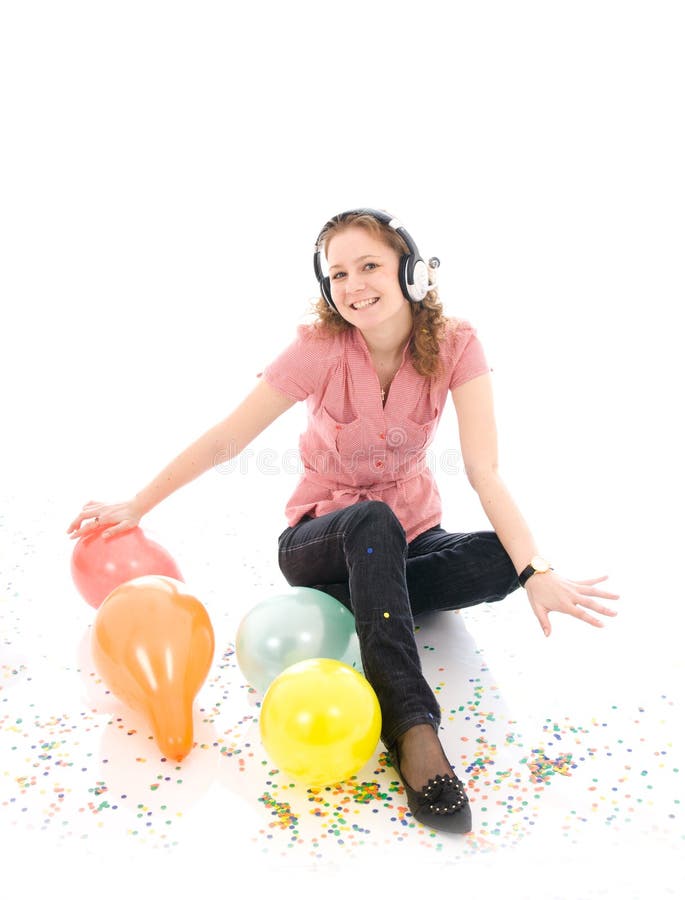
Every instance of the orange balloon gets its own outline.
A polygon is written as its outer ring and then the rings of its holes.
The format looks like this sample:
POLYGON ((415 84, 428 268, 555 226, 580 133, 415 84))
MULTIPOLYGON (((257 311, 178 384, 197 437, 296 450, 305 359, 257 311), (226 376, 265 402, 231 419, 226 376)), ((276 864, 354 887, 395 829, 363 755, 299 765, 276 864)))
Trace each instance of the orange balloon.
POLYGON ((214 633, 208 613, 200 601, 187 592, 186 585, 168 576, 143 576, 121 584, 110 593, 97 611, 92 634, 92 652, 96 668, 113 693, 120 699, 146 716, 162 753, 168 758, 182 760, 193 747, 193 705, 195 697, 207 676, 214 655, 214 633))

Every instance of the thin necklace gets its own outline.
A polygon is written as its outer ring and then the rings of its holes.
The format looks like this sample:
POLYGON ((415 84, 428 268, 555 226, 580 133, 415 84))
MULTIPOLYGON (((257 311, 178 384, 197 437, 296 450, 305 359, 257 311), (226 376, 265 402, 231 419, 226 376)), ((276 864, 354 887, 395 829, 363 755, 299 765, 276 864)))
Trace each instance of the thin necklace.
MULTIPOLYGON (((380 375, 379 377, 379 381, 381 397, 382 405, 384 405, 386 397, 386 390, 383 386, 380 380, 380 375)), ((397 373, 397 369, 393 374, 388 387, 388 392, 394 378, 397 373)))

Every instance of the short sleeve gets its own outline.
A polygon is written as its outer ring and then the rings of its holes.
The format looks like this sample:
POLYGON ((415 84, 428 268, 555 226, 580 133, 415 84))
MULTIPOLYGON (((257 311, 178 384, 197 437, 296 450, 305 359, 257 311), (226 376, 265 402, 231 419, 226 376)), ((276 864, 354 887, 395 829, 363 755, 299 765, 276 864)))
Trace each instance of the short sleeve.
POLYGON ((322 341, 313 337, 311 326, 302 325, 298 328, 295 340, 267 365, 260 376, 269 384, 291 399, 301 401, 314 392, 321 372, 322 350, 322 341))
POLYGON ((450 372, 449 383, 449 389, 452 390, 472 379, 490 371, 483 347, 474 328, 468 322, 462 321, 458 323, 451 323, 448 332, 448 354, 449 358, 447 364, 450 372))

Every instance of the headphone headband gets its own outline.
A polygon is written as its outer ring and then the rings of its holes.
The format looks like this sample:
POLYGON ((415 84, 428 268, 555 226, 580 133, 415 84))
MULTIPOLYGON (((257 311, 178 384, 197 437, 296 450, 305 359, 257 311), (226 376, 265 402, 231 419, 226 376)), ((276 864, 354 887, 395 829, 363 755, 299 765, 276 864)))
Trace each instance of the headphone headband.
POLYGON ((330 278, 324 275, 320 257, 321 249, 321 241, 327 230, 345 216, 353 215, 357 216, 368 215, 394 231, 405 241, 409 252, 401 256, 399 271, 400 286, 406 299, 415 302, 421 302, 428 292, 428 268, 420 255, 417 247, 410 234, 399 220, 384 211, 371 208, 357 208, 340 213, 328 220, 317 236, 314 251, 314 269, 322 295, 330 307, 337 311, 332 299, 330 284, 330 278))
POLYGON ((320 231, 316 241, 315 248, 318 252, 321 239, 330 226, 346 216, 353 215, 357 216, 368 215, 397 232, 404 240, 407 245, 410 254, 419 257, 418 249, 410 234, 399 220, 386 212, 372 208, 357 208, 340 213, 330 219, 320 231))

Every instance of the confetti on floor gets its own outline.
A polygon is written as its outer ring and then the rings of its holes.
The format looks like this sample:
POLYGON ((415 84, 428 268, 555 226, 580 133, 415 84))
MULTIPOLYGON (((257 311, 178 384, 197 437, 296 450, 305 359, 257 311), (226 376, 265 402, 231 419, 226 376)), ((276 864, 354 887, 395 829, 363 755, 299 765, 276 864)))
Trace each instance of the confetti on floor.
MULTIPOLYGON (((11 546, 2 570, 0 613, 0 828, 18 847, 39 838, 65 853, 78 847, 104 853, 113 847, 174 857, 202 844, 216 848, 223 829, 230 838, 231 852, 272 866, 313 871, 350 864, 373 865, 380 857, 398 867, 414 859, 444 867, 499 858, 521 861, 551 845, 557 854, 587 854, 592 844, 611 854, 635 843, 680 858, 685 847, 682 807, 682 698, 672 683, 648 680, 639 696, 614 679, 611 688, 579 698, 561 691, 558 701, 539 691, 535 670, 547 666, 546 678, 562 677, 550 657, 535 659, 535 643, 521 626, 512 604, 434 615, 417 622, 416 633, 426 675, 442 706, 441 738, 467 790, 473 813, 473 832, 461 838, 430 830, 413 820, 398 776, 381 744, 362 771, 343 783, 312 789, 277 769, 265 754, 259 736, 260 694, 244 681, 232 643, 237 612, 226 622, 220 589, 203 594, 218 635, 214 663, 195 704, 195 746, 181 763, 161 757, 147 723, 110 693, 93 666, 88 647, 93 611, 78 598, 68 578, 68 550, 59 544, 47 517, 9 535, 11 546), (47 592, 45 572, 59 588, 58 599, 47 592)), ((270 557, 243 548, 241 593, 247 606, 281 587, 270 557)), ((588 884, 582 896, 610 896, 613 884, 588 884)), ((664 897, 672 887, 664 873, 664 897)))

